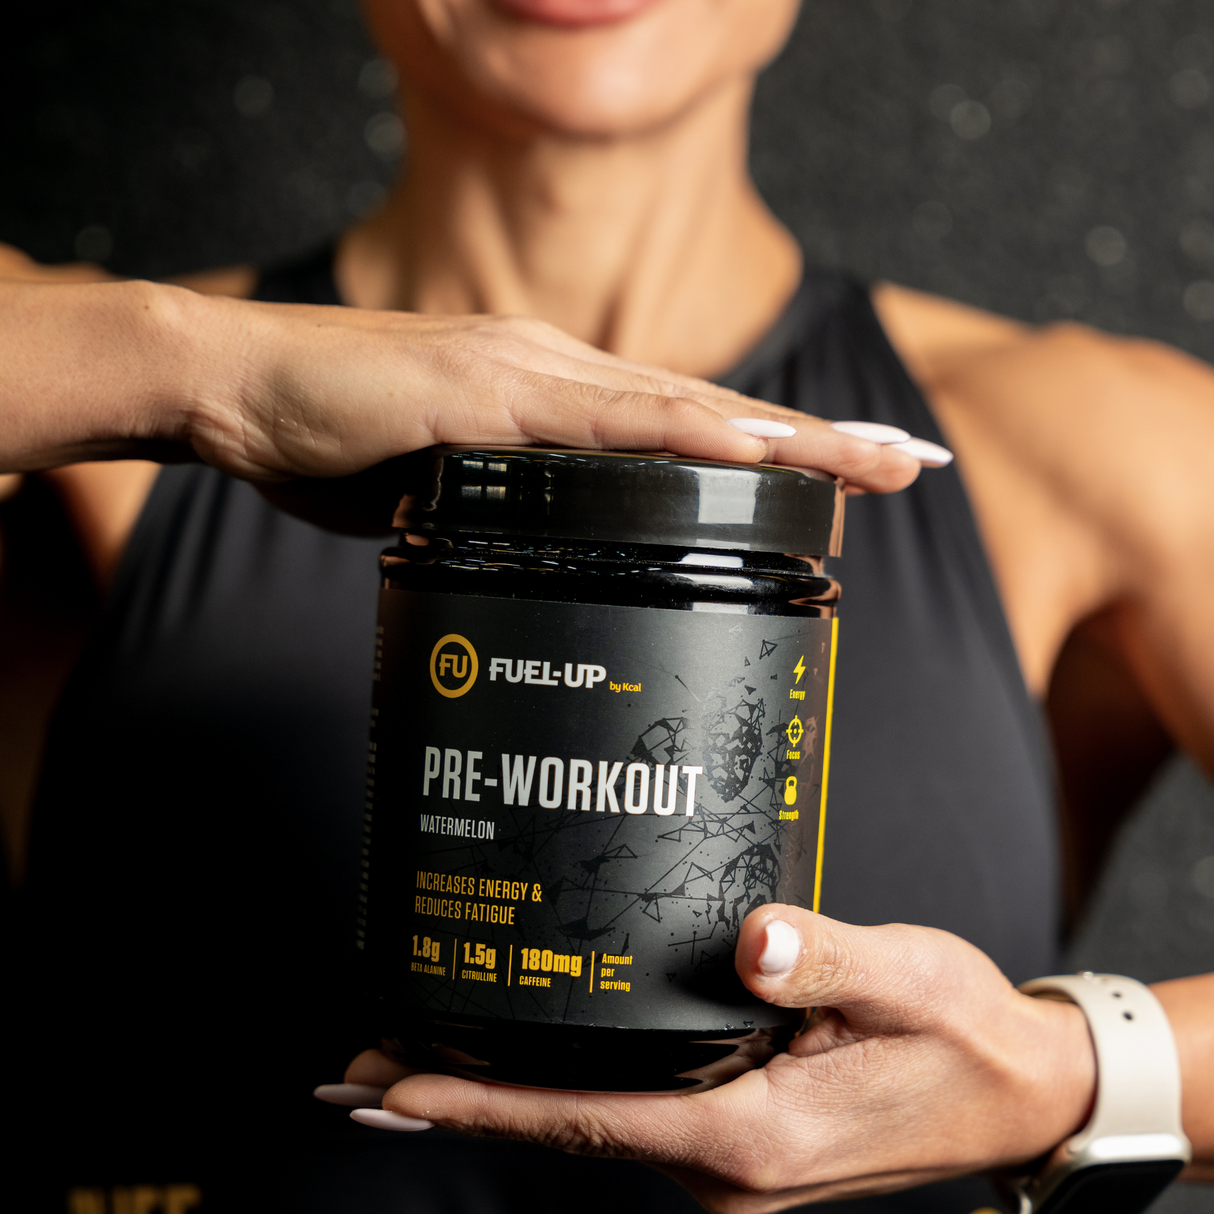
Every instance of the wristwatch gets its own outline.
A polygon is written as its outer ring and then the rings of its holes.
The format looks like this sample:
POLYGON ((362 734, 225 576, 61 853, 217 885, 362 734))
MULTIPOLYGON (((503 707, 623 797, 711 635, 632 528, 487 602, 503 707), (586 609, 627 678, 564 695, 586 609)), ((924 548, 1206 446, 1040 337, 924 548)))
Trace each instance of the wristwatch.
POLYGON ((1170 1023, 1156 996, 1143 983, 1121 976, 1087 972, 1035 979, 1019 987, 1027 995, 1076 1003, 1085 1015, 1094 1045, 1097 1063, 1097 1094, 1091 1118, 1083 1129, 1056 1148, 1034 1172, 1003 1182, 1016 1214, 1141 1214, 1190 1160, 1192 1151, 1181 1125, 1181 1086, 1179 1062, 1170 1023))

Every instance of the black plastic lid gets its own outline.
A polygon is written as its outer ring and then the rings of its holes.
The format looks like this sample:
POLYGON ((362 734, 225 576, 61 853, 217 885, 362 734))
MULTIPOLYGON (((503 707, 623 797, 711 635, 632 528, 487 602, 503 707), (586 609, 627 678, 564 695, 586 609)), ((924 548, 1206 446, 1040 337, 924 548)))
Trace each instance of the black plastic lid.
POLYGON ((665 455, 518 447, 442 446, 407 456, 411 484, 396 513, 394 527, 415 532, 460 532, 601 542, 642 543, 829 556, 840 555, 844 512, 843 483, 818 471, 770 465, 730 464, 665 455))

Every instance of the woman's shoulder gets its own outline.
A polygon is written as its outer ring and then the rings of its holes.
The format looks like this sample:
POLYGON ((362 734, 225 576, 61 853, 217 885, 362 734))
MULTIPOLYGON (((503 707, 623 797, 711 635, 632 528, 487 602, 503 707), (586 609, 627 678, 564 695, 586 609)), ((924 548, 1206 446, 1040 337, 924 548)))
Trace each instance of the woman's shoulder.
POLYGON ((896 285, 875 287, 872 299, 890 340, 922 388, 958 461, 997 579, 1030 683, 1043 690, 1059 646, 1075 622, 1110 604, 1163 593, 1188 570, 1214 562, 1214 370, 1193 357, 1158 342, 1106 334, 1076 323, 1032 326, 896 285))
POLYGON ((889 282, 878 282, 871 290, 873 305, 890 340, 911 373, 921 383, 930 383, 947 363, 958 357, 1016 345, 1034 332, 1031 327, 987 311, 949 299, 889 282))
POLYGON ((1214 498, 1209 471, 1214 450, 1214 369, 1196 358, 1158 341, 1110 334, 1074 322, 1032 326, 956 302, 890 284, 874 288, 873 302, 893 345, 935 407, 946 430, 981 431, 1009 458, 1045 477, 1078 508, 1109 523, 1129 513, 1142 530, 1144 493, 1169 485, 1168 496, 1177 503, 1185 493, 1214 498))
POLYGON ((1057 374, 1059 358, 1066 360, 1072 376, 1115 372, 1132 377, 1145 375, 1153 379, 1196 371, 1203 382, 1214 383, 1214 370, 1165 343, 1129 336, 1110 334, 1080 323, 1060 322, 1043 325, 1029 324, 950 299, 884 281, 872 287, 872 300, 887 334, 912 374, 923 384, 946 382, 969 364, 1012 359, 1022 366, 1026 373, 1057 374))

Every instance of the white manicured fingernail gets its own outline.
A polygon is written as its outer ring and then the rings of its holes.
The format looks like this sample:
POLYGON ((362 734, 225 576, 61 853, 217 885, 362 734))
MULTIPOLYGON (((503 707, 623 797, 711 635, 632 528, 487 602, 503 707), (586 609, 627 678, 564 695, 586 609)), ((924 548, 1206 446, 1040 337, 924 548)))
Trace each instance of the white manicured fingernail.
POLYGON ((334 1104, 357 1108, 369 1105, 379 1105, 388 1089, 369 1085, 346 1083, 338 1084, 323 1084, 314 1089, 313 1096, 319 1100, 334 1104))
POLYGON ((352 1111, 349 1116, 358 1123, 376 1128, 397 1131, 420 1131, 433 1128, 434 1123, 428 1120, 410 1117, 379 1108, 360 1108, 352 1111))
POLYGON ((799 934, 794 927, 783 921, 773 920, 767 925, 764 949, 758 960, 758 968, 765 976, 779 976, 791 970, 799 958, 801 945, 799 934))
POLYGON ((911 437, 907 441, 891 444, 892 449, 904 452, 924 465, 932 467, 942 467, 951 463, 954 457, 952 452, 945 448, 929 441, 911 437))
POLYGON ((905 442, 910 439, 909 433, 898 427, 879 423, 860 421, 838 421, 831 423, 831 428, 842 433, 883 445, 897 444, 905 442))
POLYGON ((763 418, 730 418, 728 424, 740 431, 749 435, 762 438, 784 438, 794 436, 797 432, 795 428, 786 424, 763 418))

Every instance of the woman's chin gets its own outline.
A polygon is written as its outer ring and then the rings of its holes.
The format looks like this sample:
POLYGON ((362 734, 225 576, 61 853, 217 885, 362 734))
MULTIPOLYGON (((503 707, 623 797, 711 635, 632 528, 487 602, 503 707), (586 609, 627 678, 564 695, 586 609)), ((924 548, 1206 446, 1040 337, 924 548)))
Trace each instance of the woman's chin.
POLYGON ((662 0, 493 0, 495 7, 518 19, 570 28, 581 28, 609 24, 629 19, 660 2, 662 0))

